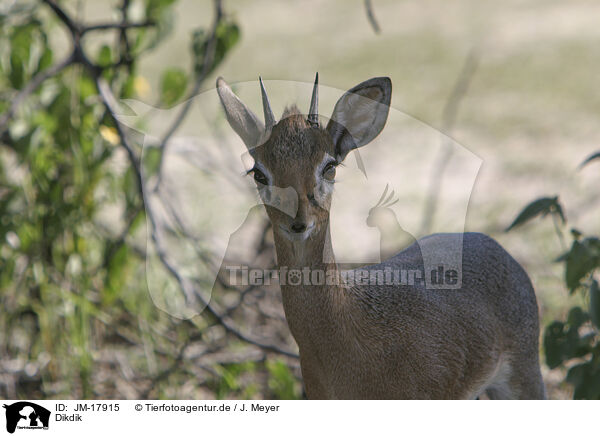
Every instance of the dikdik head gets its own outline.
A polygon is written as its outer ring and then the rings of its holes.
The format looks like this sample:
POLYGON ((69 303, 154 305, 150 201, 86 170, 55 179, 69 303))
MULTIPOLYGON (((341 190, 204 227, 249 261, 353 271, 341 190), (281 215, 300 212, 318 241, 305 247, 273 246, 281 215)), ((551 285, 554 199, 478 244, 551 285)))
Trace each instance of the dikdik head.
POLYGON ((229 123, 244 142, 254 160, 254 165, 250 171, 253 176, 272 222, 276 238, 293 241, 304 241, 327 229, 331 200, 336 174, 336 168, 346 157, 351 150, 368 144, 381 132, 387 119, 391 97, 391 80, 386 77, 373 78, 359 84, 348 91, 339 99, 325 127, 318 112, 318 73, 314 85, 309 111, 306 116, 295 106, 287 107, 279 121, 274 117, 262 80, 259 79, 264 113, 264 123, 237 97, 222 78, 217 79, 217 90, 229 123), (295 214, 289 215, 280 210, 271 196, 278 189, 292 187, 297 194, 297 204, 295 214))

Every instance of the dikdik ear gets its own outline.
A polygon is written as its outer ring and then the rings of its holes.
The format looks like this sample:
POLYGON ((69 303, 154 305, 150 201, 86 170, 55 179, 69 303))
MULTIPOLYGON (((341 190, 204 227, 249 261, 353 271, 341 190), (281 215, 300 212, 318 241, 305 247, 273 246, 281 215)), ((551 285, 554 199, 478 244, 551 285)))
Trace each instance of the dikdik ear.
POLYGON ((382 130, 387 120, 391 98, 391 80, 387 77, 376 77, 363 82, 346 92, 337 102, 330 120, 327 126, 327 130, 331 137, 335 146, 337 160, 341 162, 352 149, 364 146, 374 139, 382 130))
POLYGON ((242 139, 249 150, 259 145, 265 130, 264 125, 257 117, 233 92, 229 86, 222 77, 219 77, 216 82, 218 94, 224 109, 228 122, 233 129, 242 139))

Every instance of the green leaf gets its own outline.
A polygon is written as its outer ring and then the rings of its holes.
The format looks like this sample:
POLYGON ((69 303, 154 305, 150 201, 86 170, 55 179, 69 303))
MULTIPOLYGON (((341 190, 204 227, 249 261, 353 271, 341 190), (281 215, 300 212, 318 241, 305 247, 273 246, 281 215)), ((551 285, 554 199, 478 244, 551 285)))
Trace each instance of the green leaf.
POLYGON ((10 46, 11 50, 10 57, 10 64, 11 68, 9 78, 12 86, 17 89, 20 89, 24 86, 32 48, 34 39, 33 33, 36 27, 35 23, 29 23, 24 25, 14 27, 10 40, 10 46))
POLYGON ((136 78, 134 74, 130 74, 125 81, 121 90, 121 98, 128 99, 126 98, 131 98, 134 96, 135 92, 135 82, 136 78))
POLYGON ((568 315, 567 319, 567 323, 573 328, 577 329, 583 325, 583 324, 589 320, 588 316, 581 308, 576 306, 571 309, 568 315))
POLYGON ((544 336, 544 347, 547 365, 552 369, 557 367, 564 361, 563 345, 565 340, 564 323, 559 321, 555 321, 547 327, 544 336))
POLYGON ((171 68, 164 72, 161 79, 161 102, 167 105, 172 105, 178 101, 184 93, 187 87, 187 75, 179 69, 171 68))
POLYGON ((161 149, 154 147, 145 147, 143 153, 142 157, 143 161, 143 169, 147 177, 152 176, 156 174, 160 165, 160 161, 162 157, 161 149))
POLYGON ((146 14, 147 18, 152 19, 160 19, 162 14, 164 13, 166 9, 170 7, 176 0, 146 0, 146 14))
POLYGON ((587 238, 582 241, 574 241, 570 250, 564 258, 566 264, 565 273, 565 281, 571 293, 581 286, 581 280, 585 277, 599 265, 600 261, 600 244, 596 238, 587 238))
POLYGON ((597 265, 600 266, 600 239, 596 237, 588 237, 583 241, 594 257, 595 257, 597 261, 597 265))
POLYGON ((130 257, 130 249, 124 242, 113 255, 109 261, 107 269, 107 282, 104 290, 103 297, 105 303, 110 304, 122 291, 125 286, 126 280, 128 261, 130 257))
POLYGON ((597 152, 591 155, 579 165, 579 168, 581 168, 585 166, 591 162, 595 160, 600 159, 600 151, 597 152))
POLYGON ((43 53, 40 57, 39 59, 37 68, 36 73, 46 69, 47 68, 52 64, 53 57, 53 53, 52 50, 47 47, 46 47, 43 53))
MULTIPOLYGON (((238 43, 241 33, 239 27, 236 23, 225 18, 219 23, 215 32, 216 42, 214 55, 207 69, 206 74, 210 74, 224 59, 227 53, 238 43)), ((199 29, 194 32, 192 39, 192 50, 195 56, 194 66, 196 74, 200 74, 204 71, 207 52, 209 45, 210 37, 203 29, 199 29)))
POLYGON ((548 214, 555 214, 559 216, 564 224, 566 220, 561 206, 558 202, 558 196, 553 197, 548 197, 540 198, 532 202, 524 208, 513 222, 505 231, 507 232, 518 226, 523 224, 538 216, 544 216, 548 214))
POLYGON ((590 296, 590 300, 589 311, 592 321, 599 330, 600 328, 600 290, 597 280, 593 279, 589 290, 590 296))
POLYGON ((16 89, 22 89, 25 79, 24 77, 25 73, 24 69, 23 62, 19 56, 15 53, 11 53, 10 60, 10 64, 11 68, 9 78, 11 85, 16 89))
POLYGON ((600 368, 595 365, 593 361, 590 361, 573 366, 569 370, 566 379, 570 384, 574 385, 574 399, 600 399, 600 368))
POLYGON ((579 334, 579 328, 589 320, 589 316, 579 307, 573 307, 569 313, 567 322, 554 321, 545 329, 543 341, 547 365, 552 369, 560 365, 565 361, 577 357, 581 357, 587 355, 591 350, 591 343, 595 337, 587 335, 582 337, 579 334))
POLYGON ((100 49, 97 58, 97 64, 101 67, 105 67, 109 66, 114 63, 113 62, 112 54, 111 49, 108 45, 103 45, 100 49))
POLYGON ((240 38, 240 31, 239 27, 235 22, 224 20, 219 23, 216 32, 216 36, 217 40, 215 58, 212 70, 221 63, 228 51, 229 51, 236 45, 240 38))
POLYGON ((83 102, 90 97, 97 95, 97 91, 96 86, 94 82, 88 75, 83 75, 78 78, 78 89, 80 98, 83 102))
POLYGON ((150 50, 154 48, 162 41, 173 31, 175 24, 174 14, 172 6, 175 0, 146 0, 146 18, 155 22, 155 26, 137 31, 137 37, 134 43, 133 48, 138 54, 144 51, 150 50))

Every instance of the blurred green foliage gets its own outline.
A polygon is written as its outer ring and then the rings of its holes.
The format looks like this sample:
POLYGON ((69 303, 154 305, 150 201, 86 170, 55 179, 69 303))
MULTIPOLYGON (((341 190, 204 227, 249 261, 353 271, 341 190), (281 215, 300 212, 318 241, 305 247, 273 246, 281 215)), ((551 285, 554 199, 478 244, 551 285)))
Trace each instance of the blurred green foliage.
MULTIPOLYGON (((581 293, 587 298, 588 303, 587 307, 575 306, 571 308, 565 321, 554 320, 545 329, 543 343, 547 365, 552 369, 564 365, 568 370, 565 380, 574 386, 574 399, 600 399, 600 293, 598 281, 594 274, 600 270, 600 238, 595 236, 584 237, 582 232, 573 228, 571 231, 572 243, 569 249, 556 260, 564 264, 564 284, 570 294, 581 293)), ((538 216, 552 216, 558 235, 562 242, 562 229, 566 224, 566 218, 557 196, 538 199, 526 206, 509 227, 507 231, 525 223, 538 216)), ((583 162, 582 167, 599 158, 600 153, 595 153, 583 162)))
POLYGON ((182 70, 171 68, 164 71, 161 80, 161 102, 166 105, 172 105, 178 101, 183 95, 186 90, 188 80, 187 75, 182 70))
POLYGON ((287 365, 281 360, 271 362, 267 362, 267 367, 269 375, 268 385, 275 396, 276 399, 287 400, 300 398, 301 393, 300 393, 298 384, 294 376, 287 365))
POLYGON ((216 39, 215 49, 213 57, 213 62, 208 65, 207 71, 203 71, 206 60, 206 56, 208 49, 209 40, 204 29, 199 29, 194 32, 192 38, 192 50, 194 54, 194 69, 197 74, 203 73, 208 74, 212 72, 215 68, 224 58, 226 54, 240 40, 240 30, 238 26, 235 22, 227 21, 220 21, 215 29, 216 39))
MULTIPOLYGON (((144 27, 102 29, 83 34, 109 34, 116 37, 83 57, 76 52, 55 74, 46 74, 57 61, 49 35, 64 24, 50 13, 53 2, 19 1, 0 16, 0 111, 8 122, 0 130, 0 356, 15 363, 13 388, 0 392, 0 396, 26 398, 108 398, 118 395, 118 379, 110 374, 134 372, 125 379, 157 397, 177 395, 177 391, 167 390, 169 376, 182 385, 187 376, 167 369, 180 363, 181 345, 203 337, 206 320, 181 321, 172 319, 153 306, 144 282, 144 252, 135 243, 136 235, 145 230, 144 202, 132 167, 123 166, 123 145, 113 119, 99 95, 95 76, 106 79, 116 99, 136 97, 145 80, 138 72, 138 61, 161 42, 173 26, 172 0, 124 0, 118 5, 108 4, 124 23, 129 22, 131 5, 142 5, 144 27), (107 360, 107 353, 134 348, 120 370, 107 360), (16 99, 19 104, 13 114, 8 110, 16 99), (110 222, 101 217, 109 213, 110 222)), ((170 68, 163 72, 159 91, 161 105, 170 106, 184 99, 191 82, 198 80, 209 48, 209 32, 199 29, 192 34, 191 72, 170 68)), ((215 367, 212 385, 218 398, 232 391, 249 398, 256 394, 254 384, 243 385, 237 380, 245 374, 261 370, 253 363, 215 367)), ((209 71, 215 70, 241 36, 238 26, 223 14, 217 25, 215 55, 207 65, 209 71)), ((299 383, 282 362, 267 369, 275 397, 293 398, 299 383)))

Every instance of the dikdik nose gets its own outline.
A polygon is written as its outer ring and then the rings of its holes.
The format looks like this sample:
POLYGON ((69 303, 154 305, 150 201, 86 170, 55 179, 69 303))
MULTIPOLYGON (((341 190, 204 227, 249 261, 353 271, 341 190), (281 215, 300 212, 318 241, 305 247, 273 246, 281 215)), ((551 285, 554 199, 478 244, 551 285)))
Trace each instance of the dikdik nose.
POLYGON ((305 224, 301 222, 293 222, 291 226, 291 230, 296 233, 301 233, 305 231, 307 227, 306 224, 305 224))

